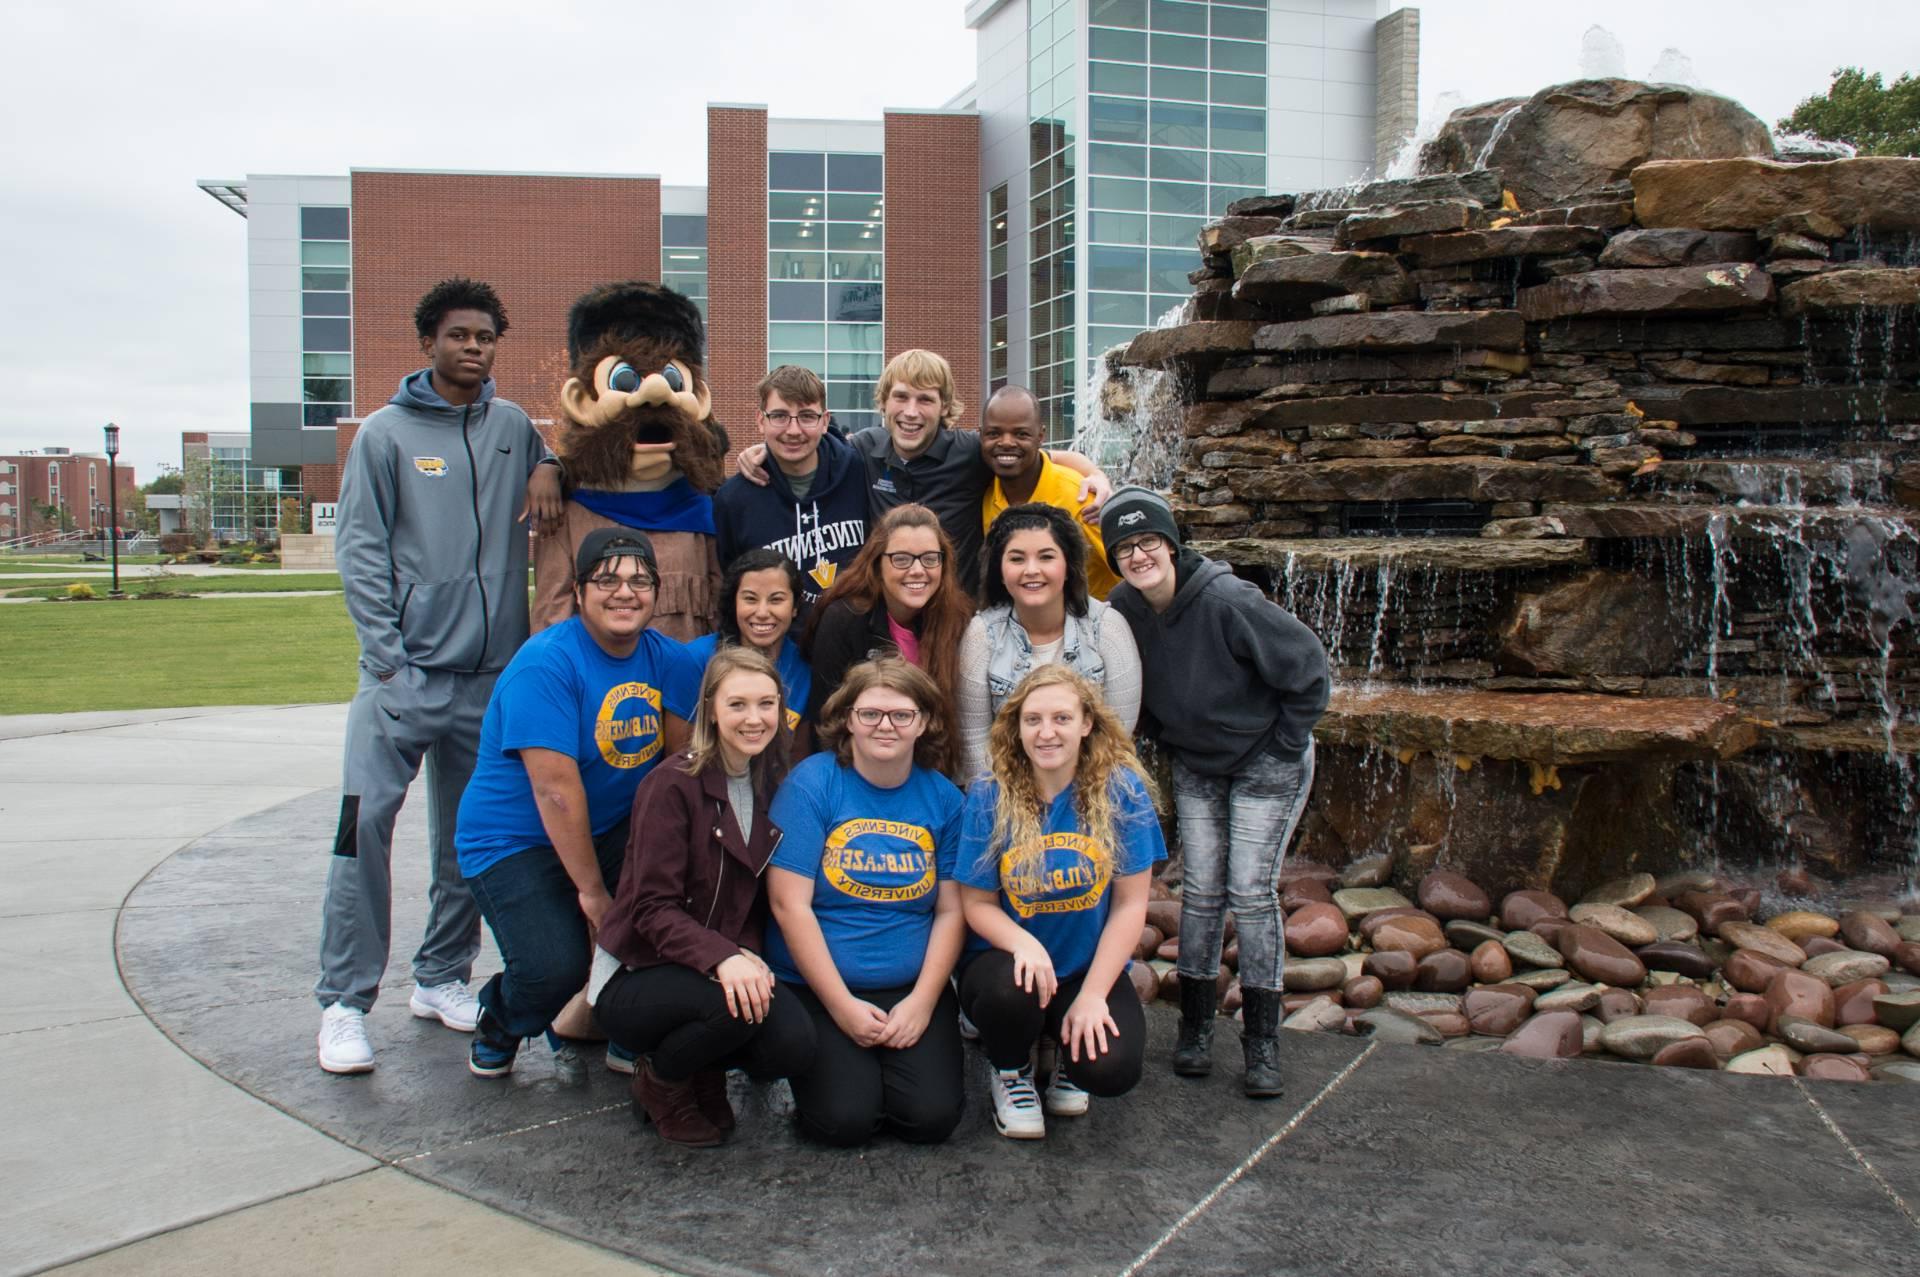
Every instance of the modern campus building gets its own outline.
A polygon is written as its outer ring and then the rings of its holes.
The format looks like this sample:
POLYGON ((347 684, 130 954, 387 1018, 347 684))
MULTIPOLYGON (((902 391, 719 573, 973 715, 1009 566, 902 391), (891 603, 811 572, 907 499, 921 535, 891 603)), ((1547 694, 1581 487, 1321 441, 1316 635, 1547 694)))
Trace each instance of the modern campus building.
POLYGON ((760 105, 710 104, 705 186, 668 185, 647 174, 491 173, 354 168, 347 176, 253 175, 199 186, 248 220, 251 466, 303 469, 306 496, 331 501, 355 422, 379 407, 420 360, 410 310, 433 282, 460 273, 492 282, 512 322, 495 372, 502 393, 548 421, 565 378, 565 310, 587 288, 620 277, 663 281, 701 302, 709 321, 707 370, 716 416, 739 441, 751 436, 756 382, 774 363, 806 363, 827 381, 830 409, 849 428, 874 422, 871 386, 887 356, 919 346, 947 354, 969 406, 1009 380, 1036 389, 1056 441, 1074 436, 1076 397, 1100 352, 1138 332, 1188 295, 1197 230, 1242 195, 1354 181, 1382 168, 1415 124, 1419 13, 1386 0, 971 0, 963 20, 978 36, 978 79, 937 110, 886 110, 878 120, 775 119, 760 105))
MULTIPOLYGON (((0 544, 42 533, 72 531, 100 534, 110 526, 109 459, 105 453, 76 452, 66 447, 49 447, 0 457, 0 544)), ((118 485, 118 508, 124 515, 130 495, 138 487, 132 466, 122 462, 113 466, 113 482, 118 485)))

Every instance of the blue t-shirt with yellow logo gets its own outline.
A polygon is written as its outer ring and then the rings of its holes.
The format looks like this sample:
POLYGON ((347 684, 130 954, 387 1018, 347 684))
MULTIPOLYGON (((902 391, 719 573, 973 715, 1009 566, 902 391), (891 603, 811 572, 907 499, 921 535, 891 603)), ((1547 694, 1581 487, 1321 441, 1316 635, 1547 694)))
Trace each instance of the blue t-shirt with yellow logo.
POLYGON ((1012 851, 989 848, 999 785, 990 779, 978 782, 969 790, 955 877, 962 885, 998 892, 1003 910, 1044 945, 1060 978, 1072 978, 1088 970, 1110 913, 1112 879, 1152 869, 1168 857, 1159 820, 1143 785, 1132 772, 1119 772, 1110 782, 1116 847, 1104 848, 1082 834, 1075 802, 1075 786, 1071 784, 1050 803, 1039 844, 1012 851))
POLYGON ((628 813, 638 784, 664 754, 663 716, 668 713, 690 720, 694 706, 676 691, 686 685, 685 669, 692 661, 680 643, 652 629, 643 630, 633 654, 617 659, 602 650, 576 615, 535 635, 525 643, 499 677, 484 717, 476 765, 459 807, 455 841, 461 873, 470 879, 502 859, 531 848, 550 845, 519 750, 538 747, 569 755, 578 763, 594 835, 604 833, 628 813))
MULTIPOLYGON (((775 666, 783 691, 788 729, 797 731, 810 697, 812 682, 811 670, 799 647, 790 636, 783 640, 775 666)), ((683 646, 691 660, 682 688, 675 689, 682 701, 690 707, 696 706, 706 667, 717 650, 720 639, 715 633, 691 640, 683 646)))
MULTIPOLYGON (((919 977, 931 930, 938 883, 951 878, 964 798, 952 782, 935 772, 915 766, 906 782, 892 790, 874 786, 830 754, 816 754, 797 764, 775 795, 768 816, 784 835, 771 864, 814 880, 813 910, 842 980, 852 990, 887 990, 912 983, 919 977)), ((766 960, 780 980, 805 984, 776 923, 768 924, 766 960)))

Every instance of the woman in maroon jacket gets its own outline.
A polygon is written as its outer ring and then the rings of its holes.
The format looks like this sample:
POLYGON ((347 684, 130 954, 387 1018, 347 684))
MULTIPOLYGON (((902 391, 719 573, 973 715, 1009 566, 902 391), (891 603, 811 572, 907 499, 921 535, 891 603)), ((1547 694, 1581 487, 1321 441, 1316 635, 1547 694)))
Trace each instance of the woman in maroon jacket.
POLYGON ((776 996, 776 981, 758 954, 767 908, 761 877, 781 837, 766 813, 787 766, 789 741, 780 682, 771 663, 751 647, 728 646, 717 651, 705 672, 687 751, 649 774, 636 793, 620 887, 599 931, 588 995, 608 1036, 641 1057, 631 1088, 638 1117, 652 1120, 664 1139, 694 1148, 717 1145, 736 1123, 726 1092, 725 1069, 736 1067, 763 1081, 806 1069, 815 1049, 811 1019, 789 996, 776 996))

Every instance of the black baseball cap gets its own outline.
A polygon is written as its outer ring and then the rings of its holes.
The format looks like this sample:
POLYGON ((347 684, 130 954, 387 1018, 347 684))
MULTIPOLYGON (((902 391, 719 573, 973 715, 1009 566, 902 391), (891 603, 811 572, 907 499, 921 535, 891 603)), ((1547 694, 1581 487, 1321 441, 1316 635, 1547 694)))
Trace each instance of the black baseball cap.
POLYGON ((598 565, 606 561, 623 557, 635 557, 643 561, 649 573, 657 583, 659 572, 655 551, 650 541, 642 532, 626 527, 607 527, 592 530, 583 537, 575 557, 575 584, 584 584, 598 565))

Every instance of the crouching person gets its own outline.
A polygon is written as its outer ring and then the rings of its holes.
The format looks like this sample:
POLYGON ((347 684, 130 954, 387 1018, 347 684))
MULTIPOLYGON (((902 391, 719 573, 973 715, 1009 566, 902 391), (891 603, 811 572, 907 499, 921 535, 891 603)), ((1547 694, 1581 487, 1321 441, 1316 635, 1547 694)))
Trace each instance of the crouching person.
POLYGON ((768 814, 774 790, 786 772, 790 740, 780 679, 768 658, 749 647, 727 646, 714 653, 702 681, 688 750, 651 773, 635 796, 626 860, 615 901, 601 928, 588 991, 602 1029, 638 1058, 632 1093, 637 1118, 652 1121, 663 1139, 686 1146, 709 1147, 720 1143, 736 1122, 726 1091, 726 1069, 737 1067, 762 1082, 804 1071, 814 1053, 814 1027, 791 993, 778 990, 771 969, 759 955, 767 910, 761 878, 782 836, 768 814))
POLYGON ((1151 790, 1126 731, 1091 681, 1061 665, 1045 665, 1016 685, 989 732, 991 776, 969 792, 957 872, 967 924, 992 949, 971 957, 960 980, 961 1001, 988 1057, 995 1126, 1007 1138, 1043 1138, 1045 1118, 1086 1114, 1090 1096, 1115 1097, 1131 1089, 1142 1075, 1145 1040, 1144 1013, 1127 968, 1145 922, 1152 868, 1167 857, 1151 790), (1044 1102, 1036 1090, 1032 1055, 1044 1031, 1061 1044, 1044 1102))
POLYGON ((459 808, 456 839, 460 866, 500 951, 504 967, 479 992, 481 1013, 468 1064, 475 1075, 495 1078, 511 1071, 521 1040, 543 1033, 588 979, 593 934, 612 905, 611 889, 619 882, 635 790, 662 757, 685 744, 691 707, 678 702, 676 689, 689 685, 682 645, 648 627, 659 576, 647 537, 624 527, 589 532, 576 555, 576 614, 528 640, 501 675, 483 720, 477 766, 459 808))

